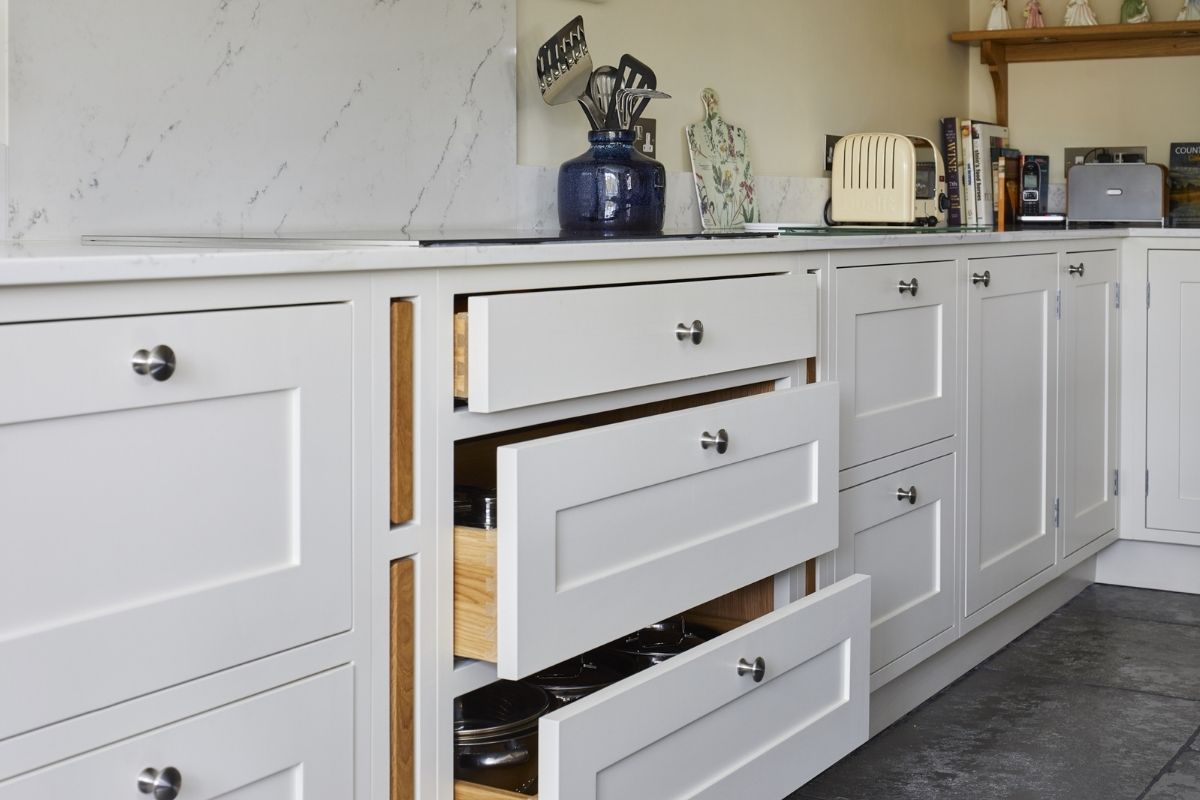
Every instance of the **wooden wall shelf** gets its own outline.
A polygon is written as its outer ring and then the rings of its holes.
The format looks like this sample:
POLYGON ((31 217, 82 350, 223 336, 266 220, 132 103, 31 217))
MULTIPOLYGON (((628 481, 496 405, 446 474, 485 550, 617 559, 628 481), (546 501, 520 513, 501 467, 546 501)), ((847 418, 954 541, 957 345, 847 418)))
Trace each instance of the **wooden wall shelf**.
POLYGON ((1100 59, 1200 55, 1200 21, 1131 24, 957 32, 950 35, 951 40, 958 43, 981 46, 981 63, 989 67, 996 96, 996 117, 999 124, 1008 125, 1008 64, 1015 63, 1100 59))

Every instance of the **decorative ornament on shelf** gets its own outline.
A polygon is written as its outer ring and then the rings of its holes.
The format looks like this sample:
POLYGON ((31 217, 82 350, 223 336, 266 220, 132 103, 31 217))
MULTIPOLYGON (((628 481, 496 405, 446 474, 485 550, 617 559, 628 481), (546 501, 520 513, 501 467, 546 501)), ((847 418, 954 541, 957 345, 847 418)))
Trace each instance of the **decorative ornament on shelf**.
POLYGON ((1143 23, 1152 21, 1146 0, 1123 0, 1121 11, 1121 23, 1143 23))
POLYGON ((1177 18, 1177 21, 1200 21, 1200 0, 1185 0, 1184 5, 1177 18))
POLYGON ((1090 5, 1089 0, 1069 0, 1066 11, 1064 26, 1091 26, 1098 25, 1097 19, 1090 5))
POLYGON ((1011 28, 1011 24, 1007 7, 1007 0, 992 0, 992 8, 987 25, 987 30, 1006 30, 1011 28))
POLYGON ((1025 21, 1024 27, 1027 29, 1040 28, 1046 27, 1043 14, 1039 0, 1028 0, 1025 7, 1023 14, 1025 21))
POLYGON ((720 116, 717 92, 707 87, 701 95, 705 111, 705 120, 684 127, 692 165, 702 226, 705 230, 738 228, 745 223, 758 222, 759 218, 753 176, 748 155, 747 135, 744 129, 731 125, 720 116))

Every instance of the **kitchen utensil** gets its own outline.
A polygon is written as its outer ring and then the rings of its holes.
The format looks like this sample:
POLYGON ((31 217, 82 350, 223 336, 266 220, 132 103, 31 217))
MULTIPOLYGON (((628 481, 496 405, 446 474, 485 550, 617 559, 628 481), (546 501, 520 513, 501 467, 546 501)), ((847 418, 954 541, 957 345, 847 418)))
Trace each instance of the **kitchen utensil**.
MULTIPOLYGON (((622 89, 657 89, 657 79, 653 70, 638 59, 628 54, 623 54, 617 68, 619 74, 614 93, 622 89)), ((610 108, 609 115, 605 121, 605 126, 614 126, 618 123, 615 108, 610 108)), ((647 105, 649 100, 644 101, 647 105)))
POLYGON ((576 101, 586 93, 593 67, 585 36, 583 18, 577 16, 552 37, 539 49, 537 59, 539 79, 543 100, 549 105, 558 105, 576 101))
POLYGON ((758 222, 759 216, 745 130, 728 124, 721 116, 718 107, 719 100, 714 90, 707 88, 702 94, 705 116, 704 120, 685 128, 696 187, 702 227, 706 230, 738 228, 748 222, 758 222))
POLYGON ((598 112, 598 120, 601 126, 606 125, 610 108, 615 100, 615 91, 619 73, 616 68, 610 65, 604 65, 599 67, 592 73, 589 86, 589 93, 596 105, 598 112))
POLYGON ((718 636, 718 632, 705 626, 688 623, 679 616, 649 626, 610 644, 606 649, 616 654, 637 670, 645 669, 654 666, 718 636))
POLYGON ((672 95, 653 89, 647 89, 627 88, 619 90, 618 113, 619 120, 624 119, 620 124, 623 129, 632 130, 644 111, 650 99, 670 99, 672 95))
POLYGON ((536 791, 538 718, 550 709, 550 698, 542 689, 526 683, 501 680, 457 698, 454 709, 455 778, 511 791, 531 793, 536 791))
POLYGON ((532 676, 524 681, 543 689, 551 698, 551 710, 557 709, 633 674, 633 669, 620 669, 605 660, 602 654, 590 653, 566 661, 532 676))

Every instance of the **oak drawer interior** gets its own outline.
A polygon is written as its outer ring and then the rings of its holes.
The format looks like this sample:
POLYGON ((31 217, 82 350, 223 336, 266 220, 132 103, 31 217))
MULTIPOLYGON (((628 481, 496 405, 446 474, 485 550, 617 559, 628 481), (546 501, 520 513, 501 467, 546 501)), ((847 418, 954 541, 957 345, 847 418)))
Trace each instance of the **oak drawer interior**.
MULTIPOLYGON (((774 610, 774 578, 770 577, 742 588, 685 612, 682 616, 687 622, 703 625, 724 634, 737 628, 774 610)), ((455 800, 529 800, 530 795, 456 779, 454 793, 455 800)), ((475 533, 493 533, 472 529, 461 529, 466 536, 475 533)), ((456 544, 460 533, 456 529, 456 544)), ((810 581, 808 591, 813 588, 810 581)))

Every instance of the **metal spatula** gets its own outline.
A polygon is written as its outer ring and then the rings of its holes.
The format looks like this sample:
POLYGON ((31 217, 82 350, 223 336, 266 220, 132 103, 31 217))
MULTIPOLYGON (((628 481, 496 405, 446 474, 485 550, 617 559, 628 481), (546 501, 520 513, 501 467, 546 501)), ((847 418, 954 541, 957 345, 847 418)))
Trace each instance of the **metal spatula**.
POLYGON ((585 36, 582 16, 577 16, 539 49, 537 60, 538 76, 543 99, 548 105, 559 105, 579 100, 586 93, 593 67, 585 36))

